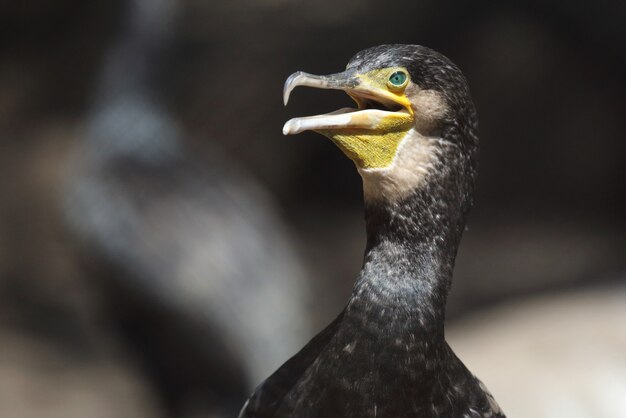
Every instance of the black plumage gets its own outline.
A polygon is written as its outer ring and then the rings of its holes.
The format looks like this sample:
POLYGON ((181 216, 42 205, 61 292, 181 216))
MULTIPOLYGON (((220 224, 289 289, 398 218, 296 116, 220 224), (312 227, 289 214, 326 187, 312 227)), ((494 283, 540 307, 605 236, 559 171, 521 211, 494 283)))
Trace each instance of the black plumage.
POLYGON ((172 416, 181 417, 188 413, 209 413, 213 416, 234 416, 251 389, 310 336, 306 307, 307 283, 302 265, 267 193, 253 178, 213 144, 204 158, 196 158, 187 148, 186 134, 163 104, 162 71, 175 36, 177 0, 135 0, 125 3, 124 24, 105 60, 94 105, 89 115, 65 205, 66 218, 81 247, 89 272, 99 278, 100 289, 108 307, 107 312, 136 355, 138 365, 149 374, 172 416))
POLYGON ((451 281, 455 258, 472 200, 478 161, 477 118, 466 81, 459 69, 445 57, 425 47, 410 45, 383 45, 360 52, 349 62, 347 73, 363 73, 380 68, 401 66, 407 69, 413 82, 424 90, 434 91, 446 100, 446 112, 435 122, 419 126, 435 157, 424 168, 424 179, 410 192, 395 199, 382 193, 379 199, 365 199, 367 241, 363 266, 346 307, 330 325, 258 387, 241 412, 242 417, 505 417, 482 384, 453 353, 444 338, 445 304, 451 281))

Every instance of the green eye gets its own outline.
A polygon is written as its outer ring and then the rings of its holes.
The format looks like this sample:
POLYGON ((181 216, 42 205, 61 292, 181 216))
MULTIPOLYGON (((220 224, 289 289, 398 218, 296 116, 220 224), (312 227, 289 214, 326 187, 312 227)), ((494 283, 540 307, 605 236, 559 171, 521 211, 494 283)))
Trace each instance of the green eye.
POLYGON ((403 71, 395 71, 389 78, 389 82, 391 86, 396 87, 401 87, 406 83, 407 79, 407 74, 403 71))

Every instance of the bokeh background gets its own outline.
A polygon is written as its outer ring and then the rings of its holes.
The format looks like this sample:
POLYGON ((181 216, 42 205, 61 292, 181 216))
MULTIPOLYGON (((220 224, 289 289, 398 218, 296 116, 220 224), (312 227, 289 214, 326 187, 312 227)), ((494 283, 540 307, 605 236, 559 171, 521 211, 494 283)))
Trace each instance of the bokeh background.
MULTIPOLYGON (((615 1, 484 2, 428 1, 334 1, 250 0, 215 2, 193 0, 125 1, 36 0, 0 3, 0 417, 208 417, 234 414, 215 392, 222 384, 223 375, 204 375, 198 385, 193 372, 195 359, 209 363, 217 356, 193 346, 204 330, 193 330, 180 342, 168 332, 152 334, 150 347, 139 346, 132 336, 148 326, 163 330, 185 321, 186 302, 152 298, 145 289, 109 286, 119 280, 119 267, 106 257, 92 268, 101 248, 83 244, 74 227, 70 196, 83 173, 80 167, 99 103, 124 96, 142 77, 102 98, 113 48, 129 39, 129 26, 161 46, 148 63, 150 101, 180 127, 182 149, 202 167, 234 166, 252 186, 251 213, 259 191, 293 253, 291 263, 298 264, 308 302, 297 307, 312 325, 294 345, 302 344, 342 309, 361 264, 364 241, 361 184, 354 167, 328 140, 311 133, 283 138, 281 128, 287 118, 329 111, 350 102, 342 93, 302 89, 293 93, 289 108, 283 108, 281 95, 283 80, 296 69, 321 74, 340 71, 356 51, 381 43, 417 43, 431 47, 450 57, 466 73, 479 114, 482 152, 475 204, 460 251, 448 307, 448 339, 458 355, 486 383, 510 417, 626 417, 626 139, 624 134, 626 5, 615 1), (184 357, 192 364, 174 374, 154 373, 158 361, 175 364, 184 357), (164 347, 162 356, 148 364, 142 360, 153 347, 164 347), (149 314, 132 312, 135 305, 150 305, 149 314), (173 29, 164 35, 159 28, 167 24, 173 29)), ((142 59, 142 42, 136 51, 118 59, 124 75, 142 59)), ((242 318, 260 322, 259 312, 241 306, 242 318)), ((117 136, 121 128, 111 121, 100 127, 117 136)), ((229 169, 210 171, 217 178, 231 176, 229 169)), ((167 232, 155 227, 153 236, 167 240, 167 232)), ((278 322, 270 316, 262 321, 269 327, 278 322)), ((212 281, 211 268, 201 280, 212 281)), ((158 262, 169 264, 167 251, 158 262)))

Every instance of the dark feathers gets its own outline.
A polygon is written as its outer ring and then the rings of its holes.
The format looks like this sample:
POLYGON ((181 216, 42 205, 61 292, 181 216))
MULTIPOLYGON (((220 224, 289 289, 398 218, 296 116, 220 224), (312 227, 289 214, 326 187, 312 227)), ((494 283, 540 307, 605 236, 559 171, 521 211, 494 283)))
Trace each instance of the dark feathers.
POLYGON ((409 45, 383 45, 360 52, 347 64, 361 72, 393 66, 405 66, 409 71, 413 82, 423 89, 436 89, 446 100, 449 111, 437 130, 435 161, 428 166, 424 182, 409 194, 394 200, 366 201, 365 211, 367 240, 364 263, 346 308, 334 322, 260 386, 242 411, 241 417, 370 417, 473 418, 504 417, 489 393, 453 353, 444 338, 445 306, 456 255, 471 203, 478 156, 475 110, 463 75, 447 58, 427 48, 409 45))

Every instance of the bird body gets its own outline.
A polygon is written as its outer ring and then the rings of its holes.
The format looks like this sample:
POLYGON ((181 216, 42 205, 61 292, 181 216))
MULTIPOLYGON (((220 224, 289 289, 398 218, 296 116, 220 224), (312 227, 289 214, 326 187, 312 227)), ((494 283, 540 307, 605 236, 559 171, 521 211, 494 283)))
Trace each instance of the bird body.
POLYGON ((505 417, 480 381, 470 373, 449 347, 444 338, 445 305, 457 251, 471 202, 478 157, 478 145, 476 115, 464 77, 448 59, 427 48, 410 45, 383 45, 360 52, 350 62, 345 72, 328 76, 315 76, 296 72, 285 84, 285 99, 296 85, 343 89, 358 103, 358 109, 345 109, 325 115, 293 119, 285 125, 284 132, 288 134, 311 129, 328 136, 355 164, 363 180, 367 241, 363 266, 346 307, 336 320, 257 388, 241 412, 244 417, 505 417))
POLYGON ((186 133, 162 104, 158 74, 174 35, 173 23, 178 2, 170 0, 135 0, 125 3, 125 23, 107 58, 98 85, 98 93, 87 123, 72 179, 65 201, 66 222, 78 240, 83 255, 110 309, 105 313, 138 359, 139 368, 149 375, 172 416, 181 417, 191 409, 208 409, 213 416, 233 416, 255 383, 276 367, 310 335, 306 307, 307 284, 304 271, 286 230, 264 188, 215 145, 209 147, 210 154, 201 159, 187 149, 186 133))

